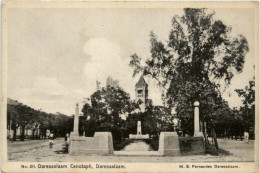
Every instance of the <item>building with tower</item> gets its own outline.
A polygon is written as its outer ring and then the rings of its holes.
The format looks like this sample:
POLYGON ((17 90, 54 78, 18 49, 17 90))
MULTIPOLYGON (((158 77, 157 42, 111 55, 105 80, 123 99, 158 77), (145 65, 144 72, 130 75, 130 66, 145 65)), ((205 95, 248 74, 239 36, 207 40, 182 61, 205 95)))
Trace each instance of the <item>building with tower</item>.
POLYGON ((135 99, 137 103, 140 103, 139 107, 140 107, 141 112, 144 112, 146 107, 150 106, 151 104, 152 106, 152 100, 150 99, 148 99, 148 85, 144 79, 142 75, 137 83, 136 82, 135 89, 135 98, 137 99, 135 99))
MULTIPOLYGON (((141 112, 145 112, 145 108, 151 105, 152 103, 153 102, 149 99, 148 98, 148 85, 145 81, 142 75, 136 84, 135 87, 135 100, 138 104, 139 102, 139 107, 141 112)), ((131 139, 149 139, 149 134, 142 134, 141 121, 138 121, 137 124, 137 134, 130 134, 129 137, 131 139)))

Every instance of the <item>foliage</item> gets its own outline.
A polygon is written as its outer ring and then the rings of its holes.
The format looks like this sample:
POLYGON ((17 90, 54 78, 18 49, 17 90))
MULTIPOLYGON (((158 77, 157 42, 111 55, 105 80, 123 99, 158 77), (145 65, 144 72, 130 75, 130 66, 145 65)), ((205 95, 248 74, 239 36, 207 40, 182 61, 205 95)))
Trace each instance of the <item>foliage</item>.
POLYGON ((140 112, 139 104, 134 102, 130 100, 130 96, 123 89, 118 86, 114 87, 109 87, 98 90, 92 94, 89 100, 89 103, 85 103, 82 110, 84 117, 80 121, 80 126, 83 126, 84 131, 86 136, 93 136, 95 131, 111 131, 115 143, 120 143, 121 139, 128 138, 129 134, 137 134, 137 122, 140 121, 142 122, 142 134, 148 134, 152 135, 157 139, 161 130, 173 130, 172 118, 169 110, 162 107, 155 107, 153 106, 147 107, 144 113, 140 112))
POLYGON ((181 120, 183 130, 190 134, 193 134, 193 104, 196 100, 200 102, 200 116, 202 121, 212 124, 211 120, 218 119, 222 112, 229 113, 225 110, 220 110, 225 103, 221 96, 220 89, 220 84, 224 82, 224 86, 228 86, 235 72, 241 73, 245 60, 245 56, 249 49, 247 41, 245 37, 241 35, 234 38, 231 37, 231 27, 229 27, 219 20, 214 20, 214 13, 210 13, 205 9, 194 9, 186 8, 183 16, 174 16, 172 19, 172 28, 169 35, 169 39, 166 44, 158 40, 152 31, 150 37, 151 49, 150 47, 151 57, 146 60, 145 66, 141 66, 141 57, 133 53, 130 65, 134 70, 133 76, 140 72, 156 80, 158 84, 166 93, 162 92, 162 94, 166 100, 169 107, 175 107, 177 114, 181 120))
POLYGON ((173 131, 173 118, 170 113, 169 109, 165 108, 161 106, 154 106, 150 105, 152 106, 147 107, 144 113, 141 112, 137 113, 129 114, 125 121, 126 125, 126 130, 127 136, 130 134, 137 134, 137 121, 141 121, 142 134, 149 134, 151 138, 152 137, 157 139, 158 138, 161 131, 173 131))
POLYGON ((240 113, 242 117, 243 125, 244 129, 248 132, 252 127, 254 130, 255 124, 255 81, 253 80, 251 81, 249 81, 249 86, 245 86, 247 87, 244 89, 239 89, 235 90, 239 96, 244 98, 243 101, 243 105, 244 106, 240 107, 240 113))
POLYGON ((52 128, 50 128, 51 132, 52 130, 56 136, 61 136, 65 137, 66 135, 66 133, 71 133, 69 132, 73 131, 73 117, 70 117, 61 113, 56 113, 54 116, 52 113, 52 128))
POLYGON ((130 96, 123 89, 118 86, 114 87, 109 87, 98 90, 91 95, 90 99, 90 104, 86 103, 83 107, 82 111, 84 116, 84 123, 83 121, 86 136, 92 136, 95 131, 111 131, 115 142, 122 140, 125 136, 126 127, 125 124, 125 119, 121 119, 128 114, 130 114, 139 107, 138 105, 130 100, 130 96))
POLYGON ((14 129, 13 140, 16 140, 16 128, 21 127, 22 129, 22 133, 20 137, 20 140, 24 141, 25 135, 25 130, 26 128, 30 128, 33 132, 33 138, 38 138, 41 136, 34 136, 34 133, 37 128, 41 129, 40 130, 42 135, 46 138, 46 134, 47 130, 49 130, 53 131, 56 136, 65 136, 65 134, 70 132, 71 131, 72 131, 73 120, 72 118, 60 113, 54 114, 44 112, 40 110, 36 110, 28 106, 10 99, 8 99, 9 103, 7 105, 7 116, 8 122, 7 120, 8 126, 11 123, 13 131, 14 129))
MULTIPOLYGON (((28 124, 32 122, 33 114, 33 110, 29 107, 25 105, 20 104, 14 105, 9 105, 8 103, 7 108, 7 115, 8 115, 11 117, 8 119, 12 120, 12 128, 15 129, 19 126, 23 127, 22 128, 22 134, 20 139, 23 141, 25 137, 24 135, 25 127, 28 124)), ((13 140, 17 139, 15 137, 16 133, 15 132, 13 140)))

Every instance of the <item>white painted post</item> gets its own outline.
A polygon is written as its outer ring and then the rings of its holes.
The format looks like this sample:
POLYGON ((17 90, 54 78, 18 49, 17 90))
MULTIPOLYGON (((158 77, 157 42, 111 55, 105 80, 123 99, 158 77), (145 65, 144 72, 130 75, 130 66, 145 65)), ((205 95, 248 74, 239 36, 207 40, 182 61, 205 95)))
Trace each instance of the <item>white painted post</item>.
POLYGON ((75 114, 74 119, 74 123, 73 132, 69 135, 72 137, 74 137, 79 136, 78 127, 79 129, 79 109, 78 105, 80 104, 76 103, 75 114))
POLYGON ((78 102, 76 105, 75 111, 74 124, 74 130, 73 131, 78 133, 79 119, 79 111, 78 102))
POLYGON ((200 127, 199 112, 199 103, 197 100, 194 104, 195 108, 194 109, 194 137, 203 136, 203 134, 204 133, 200 132, 200 127))

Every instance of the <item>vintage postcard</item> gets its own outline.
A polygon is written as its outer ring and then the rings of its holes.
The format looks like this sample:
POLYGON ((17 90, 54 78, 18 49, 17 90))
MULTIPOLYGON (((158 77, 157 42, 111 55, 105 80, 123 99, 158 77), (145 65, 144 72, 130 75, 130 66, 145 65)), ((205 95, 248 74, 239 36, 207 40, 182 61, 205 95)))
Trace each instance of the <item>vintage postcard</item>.
POLYGON ((2 3, 2 49, 1 132, 1 172, 160 172, 258 172, 259 134, 259 99, 258 95, 259 85, 259 2, 111 2, 20 2, 8 1, 2 3))

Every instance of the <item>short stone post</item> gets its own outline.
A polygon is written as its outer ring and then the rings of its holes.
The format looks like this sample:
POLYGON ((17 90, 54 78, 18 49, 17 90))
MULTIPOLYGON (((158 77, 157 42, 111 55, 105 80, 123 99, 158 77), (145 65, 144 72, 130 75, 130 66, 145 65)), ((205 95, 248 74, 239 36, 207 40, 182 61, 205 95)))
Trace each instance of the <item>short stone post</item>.
POLYGON ((197 100, 194 104, 195 108, 194 109, 194 137, 204 136, 203 135, 202 131, 201 133, 200 131, 200 127, 199 112, 199 103, 197 100))
POLYGON ((71 137, 74 136, 79 136, 78 127, 79 129, 79 109, 78 105, 80 104, 76 103, 75 114, 74 119, 74 123, 73 132, 71 133, 71 137))

